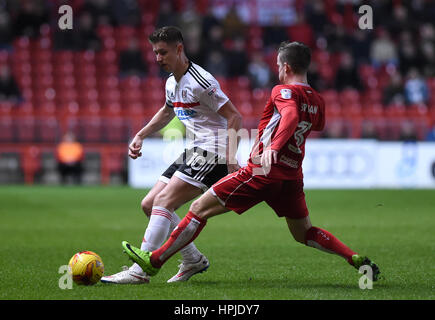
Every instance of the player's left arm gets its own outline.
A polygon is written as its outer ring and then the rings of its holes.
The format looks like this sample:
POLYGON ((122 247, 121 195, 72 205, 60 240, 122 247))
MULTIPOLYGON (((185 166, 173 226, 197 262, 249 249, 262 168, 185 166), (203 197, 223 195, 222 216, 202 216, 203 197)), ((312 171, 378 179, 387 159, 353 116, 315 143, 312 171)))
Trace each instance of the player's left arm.
POLYGON ((217 112, 222 116, 227 119, 227 126, 228 134, 227 149, 226 153, 227 157, 227 162, 229 174, 230 173, 237 171, 240 167, 237 162, 236 155, 238 147, 240 141, 240 137, 238 134, 242 124, 242 116, 230 100, 228 100, 225 104, 221 106, 217 112))

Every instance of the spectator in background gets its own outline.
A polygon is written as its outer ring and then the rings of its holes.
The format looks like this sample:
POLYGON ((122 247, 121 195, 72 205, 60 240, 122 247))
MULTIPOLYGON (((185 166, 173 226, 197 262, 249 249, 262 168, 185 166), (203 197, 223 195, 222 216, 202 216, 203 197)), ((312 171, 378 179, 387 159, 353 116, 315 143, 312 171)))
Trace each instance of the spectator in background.
POLYGON ((379 139, 379 135, 378 134, 377 129, 373 121, 368 121, 363 121, 362 123, 361 134, 361 138, 364 139, 379 139))
POLYGON ((372 63, 375 67, 379 67, 383 65, 391 63, 397 66, 398 60, 398 55, 396 46, 392 40, 388 31, 383 28, 379 28, 377 31, 377 37, 373 41, 370 47, 370 58, 372 63))
POLYGON ((223 27, 220 25, 215 25, 210 28, 205 44, 206 42, 205 53, 207 56, 208 52, 215 51, 219 51, 224 54, 224 50, 222 47, 223 41, 224 43, 224 38, 223 27))
POLYGON ((7 65, 3 65, 0 69, 0 102, 6 102, 4 101, 15 103, 19 102, 21 99, 21 95, 20 90, 15 80, 11 74, 9 67, 7 65))
POLYGON ((320 76, 319 77, 318 64, 314 61, 313 60, 310 64, 307 74, 308 83, 309 83, 311 87, 315 89, 317 91, 321 91, 327 88, 327 85, 324 79, 320 76))
POLYGON ((178 22, 177 21, 177 16, 175 13, 172 3, 173 2, 169 0, 165 0, 160 2, 159 12, 157 16, 156 23, 156 28, 160 28, 164 26, 176 26, 178 22))
POLYGON ((416 68, 412 68, 408 74, 408 79, 406 80, 404 88, 405 92, 405 100, 408 105, 417 104, 427 104, 429 97, 429 90, 426 82, 421 76, 416 68))
POLYGON ((20 2, 21 6, 14 20, 13 29, 15 33, 15 36, 25 36, 31 38, 37 38, 40 34, 40 27, 44 24, 49 24, 49 14, 46 5, 46 1, 36 0, 25 0, 20 2))
POLYGON ((141 11, 138 5, 136 0, 110 0, 111 17, 112 17, 117 25, 125 25, 136 26, 140 25, 141 21, 141 11))
POLYGON ((6 50, 12 49, 12 45, 11 45, 13 37, 12 27, 11 23, 11 19, 9 13, 5 11, 0 10, 0 49, 8 49, 6 50))
POLYGON ((83 147, 80 143, 76 141, 74 134, 71 132, 67 132, 63 137, 61 143, 57 146, 56 155, 57 160, 58 164, 58 170, 61 176, 61 180, 62 184, 66 184, 71 177, 74 184, 81 184, 82 174, 83 169, 82 164, 84 157, 84 152, 83 147))
POLYGON ((96 25, 101 25, 99 24, 108 25, 116 25, 116 20, 114 16, 113 17, 113 12, 109 0, 84 0, 84 3, 82 7, 82 12, 86 12, 90 14, 92 18, 96 25))
POLYGON ((79 18, 78 25, 77 29, 73 29, 74 33, 74 46, 76 50, 87 50, 98 51, 101 47, 101 41, 99 37, 96 32, 96 28, 95 21, 92 16, 89 12, 83 12, 79 18))
POLYGON ((411 68, 416 68, 421 71, 422 65, 422 58, 419 54, 415 45, 411 39, 402 41, 399 47, 399 69, 402 74, 407 74, 411 68))
POLYGON ((234 40, 233 44, 233 48, 227 52, 228 74, 231 77, 245 76, 247 72, 248 58, 246 53, 246 49, 244 39, 239 37, 234 40))
POLYGON ((189 2, 187 8, 186 7, 180 15, 179 14, 178 26, 183 32, 183 39, 189 43, 195 42, 199 42, 201 40, 202 34, 201 28, 202 24, 202 18, 196 9, 194 2, 189 2))
POLYGON ((142 52, 139 47, 137 40, 135 38, 131 38, 129 42, 128 48, 125 50, 120 52, 119 61, 119 65, 120 73, 121 77, 123 77, 135 75, 140 77, 144 77, 147 71, 146 65, 143 58, 142 52))
POLYGON ((349 46, 356 65, 358 66, 362 64, 366 64, 370 63, 369 58, 370 54, 371 34, 372 33, 367 30, 356 29, 352 36, 350 40, 350 44, 349 46))
POLYGON ((195 62, 197 64, 204 64, 205 62, 205 57, 204 52, 206 51, 202 43, 203 43, 201 39, 198 39, 194 41, 192 40, 190 41, 186 40, 186 46, 185 50, 191 61, 195 62))
POLYGON ((239 16, 237 11, 237 7, 234 5, 228 12, 224 19, 223 18, 222 23, 224 34, 224 38, 227 39, 234 39, 238 37, 244 38, 246 31, 246 26, 245 24, 239 16))
POLYGON ((263 33, 262 37, 264 46, 267 50, 274 51, 279 46, 281 42, 288 40, 287 29, 282 25, 280 17, 277 15, 272 18, 272 24, 263 28, 263 33))
POLYGON ((352 36, 348 34, 348 33, 344 27, 345 26, 339 25, 335 25, 335 26, 331 28, 330 27, 328 32, 325 33, 327 34, 328 50, 332 53, 338 53, 349 50, 349 46, 351 42, 352 36))
POLYGON ((185 10, 183 10, 182 14, 179 16, 178 25, 183 31, 183 36, 185 44, 185 48, 186 52, 191 59, 196 63, 203 63, 204 58, 202 50, 202 32, 201 28, 202 24, 202 18, 197 11, 195 6, 192 1, 185 10))
POLYGON ((338 91, 341 91, 348 88, 359 90, 362 88, 356 65, 355 64, 353 58, 351 54, 347 52, 343 52, 341 55, 340 63, 336 73, 335 80, 335 86, 338 91))
POLYGON ((426 24, 422 24, 419 29, 419 34, 421 42, 426 42, 426 41, 430 42, 435 43, 435 26, 431 23, 424 23, 426 24))
POLYGON ((407 8, 403 5, 400 4, 393 6, 392 16, 390 13, 390 17, 385 22, 387 26, 388 30, 391 35, 395 35, 399 34, 404 31, 408 31, 415 32, 415 23, 413 22, 415 18, 411 16, 407 8))
POLYGON ((208 41, 211 31, 211 29, 217 26, 222 28, 220 20, 215 17, 212 10, 212 7, 209 7, 207 11, 205 16, 204 17, 203 15, 201 31, 202 29, 202 40, 204 41, 208 41))
POLYGON ((267 65, 263 59, 263 56, 261 52, 254 52, 250 61, 248 65, 248 75, 250 79, 251 87, 254 88, 270 88, 271 84, 271 77, 272 75, 268 65, 267 65))
POLYGON ((422 59, 422 65, 424 66, 423 71, 423 76, 427 77, 428 78, 435 77, 435 44, 432 42, 426 41, 421 45, 422 59))
POLYGON ((399 72, 395 72, 395 73, 391 75, 389 84, 384 88, 382 100, 384 105, 386 106, 390 105, 395 104, 400 101, 401 103, 398 104, 403 104, 405 100, 404 91, 403 80, 401 75, 399 72))
POLYGON ((225 60, 224 56, 221 51, 217 50, 210 51, 205 62, 205 66, 206 70, 207 70, 216 77, 224 77, 224 78, 228 76, 228 72, 227 63, 225 60))
POLYGON ((306 20, 313 29, 314 33, 318 36, 324 36, 325 28, 329 23, 325 9, 325 5, 324 1, 318 0, 314 1, 307 1, 305 4, 305 12, 306 20))
POLYGON ((400 141, 417 141, 418 139, 414 123, 406 120, 401 122, 399 138, 400 141))

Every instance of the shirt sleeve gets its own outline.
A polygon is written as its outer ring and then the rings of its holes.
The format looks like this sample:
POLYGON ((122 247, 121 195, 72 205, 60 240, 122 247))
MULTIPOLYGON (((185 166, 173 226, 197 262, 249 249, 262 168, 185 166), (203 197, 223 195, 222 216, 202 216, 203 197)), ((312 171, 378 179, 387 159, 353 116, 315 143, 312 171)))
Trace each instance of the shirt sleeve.
POLYGON ((272 91, 272 98, 274 105, 277 109, 281 116, 279 124, 275 134, 272 140, 270 148, 277 151, 281 150, 291 137, 294 133, 297 127, 299 120, 299 116, 297 108, 296 98, 293 93, 291 89, 286 87, 280 86, 275 86, 272 91))
POLYGON ((289 140, 294 133, 299 121, 298 119, 299 117, 296 109, 291 107, 286 107, 281 109, 281 118, 276 132, 272 140, 271 146, 270 148, 277 151, 281 150, 289 140))
POLYGON ((173 108, 174 106, 173 107, 173 102, 170 97, 170 92, 168 88, 169 77, 166 82, 165 89, 165 103, 168 107, 173 108))
POLYGON ((223 91, 222 91, 218 82, 214 77, 210 77, 206 80, 211 84, 205 88, 200 87, 200 91, 198 95, 201 103, 202 104, 207 106, 214 111, 217 112, 229 99, 223 91))

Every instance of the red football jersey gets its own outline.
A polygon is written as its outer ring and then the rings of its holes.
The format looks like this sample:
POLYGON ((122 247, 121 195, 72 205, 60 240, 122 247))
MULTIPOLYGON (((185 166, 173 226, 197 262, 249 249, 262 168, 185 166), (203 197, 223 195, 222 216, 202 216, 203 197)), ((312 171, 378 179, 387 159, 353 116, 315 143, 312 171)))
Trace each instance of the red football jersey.
POLYGON ((288 180, 299 179, 303 178, 302 169, 302 163, 305 153, 305 142, 311 130, 320 131, 324 128, 325 120, 325 106, 323 98, 312 88, 308 84, 299 83, 290 85, 278 85, 273 88, 269 99, 266 105, 258 127, 258 134, 247 165, 253 168, 257 168, 261 167, 260 161, 263 150, 269 148, 278 151, 277 163, 273 164, 269 173, 265 172, 268 178, 288 180))

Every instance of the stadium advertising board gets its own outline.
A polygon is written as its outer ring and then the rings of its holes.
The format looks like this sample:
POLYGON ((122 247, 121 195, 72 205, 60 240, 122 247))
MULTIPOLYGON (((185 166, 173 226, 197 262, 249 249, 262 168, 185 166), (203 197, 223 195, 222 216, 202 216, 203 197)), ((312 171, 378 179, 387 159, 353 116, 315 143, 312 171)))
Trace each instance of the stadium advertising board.
MULTIPOLYGON (((305 188, 312 188, 435 188, 435 144, 427 142, 381 142, 369 140, 327 140, 309 139, 306 144, 306 153, 303 166, 305 188)), ((132 187, 143 188, 152 187, 165 169, 172 163, 183 150, 184 144, 177 142, 167 142, 157 139, 146 139, 143 146, 143 156, 135 160, 129 159, 129 183, 132 187)), ((252 141, 242 140, 239 147, 238 158, 240 164, 245 165, 247 161, 252 141)))

